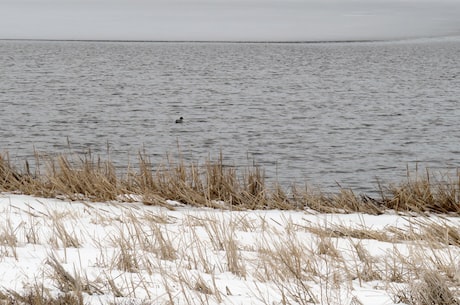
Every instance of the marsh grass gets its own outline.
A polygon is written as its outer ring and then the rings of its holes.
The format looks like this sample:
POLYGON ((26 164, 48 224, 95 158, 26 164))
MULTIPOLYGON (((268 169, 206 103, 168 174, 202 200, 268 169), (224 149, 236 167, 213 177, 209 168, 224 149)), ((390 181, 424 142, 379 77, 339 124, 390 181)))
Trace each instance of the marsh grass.
POLYGON ((407 171, 407 181, 397 185, 391 185, 385 188, 388 194, 384 199, 384 203, 386 207, 400 211, 408 211, 420 213, 453 213, 458 214, 460 211, 460 173, 458 169, 454 176, 443 173, 436 175, 427 170, 425 174, 420 174, 417 168, 414 173, 407 171))
POLYGON ((138 169, 129 166, 125 174, 117 174, 113 164, 108 160, 102 160, 87 154, 82 157, 71 155, 59 155, 54 157, 35 155, 36 168, 32 173, 28 162, 25 163, 23 172, 11 164, 8 153, 4 153, 0 158, 0 190, 49 197, 62 197, 73 200, 109 201, 118 200, 133 200, 131 195, 138 195, 146 205, 157 205, 174 209, 168 200, 173 200, 192 206, 235 210, 256 209, 277 209, 281 210, 310 209, 323 213, 348 213, 359 212, 376 215, 382 214, 387 209, 405 212, 426 213, 460 213, 460 175, 458 171, 455 176, 441 175, 436 176, 427 171, 422 175, 416 170, 415 174, 408 173, 406 181, 397 185, 379 186, 381 198, 373 198, 364 194, 357 195, 352 190, 340 188, 336 194, 327 194, 316 190, 302 189, 293 184, 290 190, 285 190, 278 183, 270 186, 266 183, 263 170, 257 166, 249 167, 239 172, 236 167, 224 164, 222 154, 215 160, 208 160, 201 164, 193 162, 186 164, 184 160, 175 160, 168 158, 167 163, 154 166, 145 153, 139 153, 138 169))

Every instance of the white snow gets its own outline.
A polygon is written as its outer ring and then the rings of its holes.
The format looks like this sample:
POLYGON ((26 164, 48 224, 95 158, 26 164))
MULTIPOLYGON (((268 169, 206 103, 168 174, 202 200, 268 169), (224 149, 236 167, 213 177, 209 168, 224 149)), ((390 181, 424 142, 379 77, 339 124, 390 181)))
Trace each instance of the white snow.
POLYGON ((454 35, 460 35, 460 1, 452 0, 290 0, 90 0, 0 0, 0 39, 49 39, 116 40, 166 40, 261 41, 320 41, 343 40, 392 39, 454 35))
POLYGON ((103 203, 73 202, 6 193, 0 193, 0 295, 9 291, 25 294, 38 285, 56 296, 65 290, 57 275, 58 265, 80 282, 89 284, 83 290, 85 304, 203 304, 282 304, 283 299, 292 304, 299 297, 308 292, 319 304, 354 304, 385 305, 398 303, 396 292, 398 288, 408 289, 408 278, 418 281, 417 272, 407 266, 426 268, 445 260, 445 266, 450 266, 451 276, 460 280, 458 260, 460 249, 456 246, 424 247, 423 241, 398 237, 391 243, 387 240, 343 235, 346 228, 385 234, 389 236, 400 230, 420 230, 420 224, 428 221, 458 227, 460 220, 456 217, 411 217, 389 213, 381 215, 349 214, 319 214, 312 211, 234 211, 193 208, 174 202, 175 210, 135 203, 103 203), (302 279, 294 277, 293 267, 298 266, 302 279))

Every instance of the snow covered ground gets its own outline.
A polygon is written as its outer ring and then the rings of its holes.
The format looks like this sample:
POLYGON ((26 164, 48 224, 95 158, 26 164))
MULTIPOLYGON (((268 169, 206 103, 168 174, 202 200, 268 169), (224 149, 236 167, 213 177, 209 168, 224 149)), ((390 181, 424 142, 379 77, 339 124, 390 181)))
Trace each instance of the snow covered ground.
POLYGON ((93 0, 0 0, 0 39, 66 39, 111 40, 204 40, 225 41, 229 40, 246 41, 317 41, 346 40, 389 39, 454 35, 460 35, 460 1, 452 0, 280 0, 93 0))
POLYGON ((0 193, 0 302, 15 292, 25 295, 34 291, 40 291, 55 297, 66 292, 81 294, 85 304, 370 304, 402 304, 417 297, 428 283, 427 274, 435 272, 440 286, 444 284, 454 290, 460 286, 460 241, 458 229, 460 221, 459 217, 398 215, 390 211, 382 215, 348 214, 319 214, 312 211, 234 211, 187 207, 176 202, 170 202, 171 208, 144 205, 139 202, 129 203, 92 203, 40 198, 16 194, 0 193))

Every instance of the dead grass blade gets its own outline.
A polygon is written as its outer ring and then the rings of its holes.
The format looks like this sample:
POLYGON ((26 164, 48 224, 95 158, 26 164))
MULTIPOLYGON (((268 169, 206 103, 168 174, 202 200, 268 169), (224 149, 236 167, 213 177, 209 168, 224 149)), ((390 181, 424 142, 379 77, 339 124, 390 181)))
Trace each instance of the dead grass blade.
POLYGON ((47 260, 46 264, 50 266, 53 272, 51 276, 57 283, 59 289, 65 293, 71 292, 77 296, 79 300, 83 303, 83 293, 92 294, 103 294, 103 292, 98 288, 96 286, 89 283, 79 275, 77 274, 74 276, 69 273, 65 269, 55 256, 51 255, 47 260))

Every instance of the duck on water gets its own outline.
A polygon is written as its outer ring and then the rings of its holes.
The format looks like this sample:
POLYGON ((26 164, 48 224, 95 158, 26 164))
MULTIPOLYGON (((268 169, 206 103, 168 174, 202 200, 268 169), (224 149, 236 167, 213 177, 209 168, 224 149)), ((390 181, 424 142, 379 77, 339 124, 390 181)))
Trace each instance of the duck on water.
POLYGON ((175 123, 183 123, 183 117, 179 117, 181 118, 175 120, 175 123))

